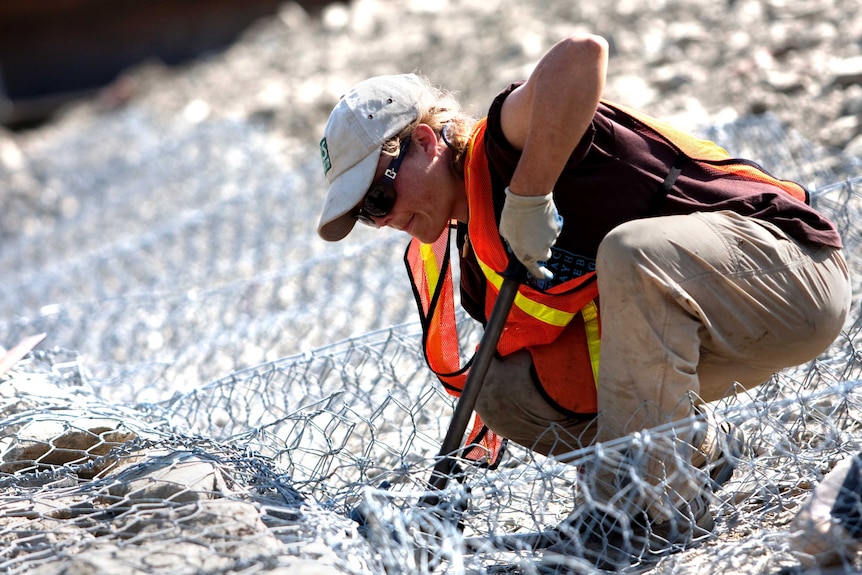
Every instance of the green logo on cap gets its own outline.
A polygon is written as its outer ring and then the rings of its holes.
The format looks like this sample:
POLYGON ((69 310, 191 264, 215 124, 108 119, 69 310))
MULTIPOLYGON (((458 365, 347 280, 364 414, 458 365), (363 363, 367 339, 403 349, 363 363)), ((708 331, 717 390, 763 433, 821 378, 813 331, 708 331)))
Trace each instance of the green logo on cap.
POLYGON ((320 151, 324 169, 324 174, 328 173, 331 168, 331 161, 325 136, 320 142, 320 151))

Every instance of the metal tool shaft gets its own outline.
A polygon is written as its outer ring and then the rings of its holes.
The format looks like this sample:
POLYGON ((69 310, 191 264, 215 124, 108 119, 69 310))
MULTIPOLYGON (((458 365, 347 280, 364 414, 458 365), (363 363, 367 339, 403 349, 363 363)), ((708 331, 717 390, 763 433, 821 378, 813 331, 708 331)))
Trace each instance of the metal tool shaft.
POLYGON ((520 282, 516 277, 505 277, 502 284, 481 340, 462 392, 457 402, 450 425, 439 452, 441 457, 435 465, 429 483, 432 489, 442 490, 446 485, 455 465, 454 453, 460 449, 464 434, 483 384, 501 334, 516 296, 520 282))

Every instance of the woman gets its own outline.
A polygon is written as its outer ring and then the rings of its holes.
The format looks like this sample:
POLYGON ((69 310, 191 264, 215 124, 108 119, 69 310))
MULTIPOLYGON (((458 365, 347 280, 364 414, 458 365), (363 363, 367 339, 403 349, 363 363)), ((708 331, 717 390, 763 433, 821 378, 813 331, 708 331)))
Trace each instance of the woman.
MULTIPOLYGON (((343 97, 331 114, 321 146, 329 190, 317 231, 327 241, 346 237, 356 221, 403 230, 413 237, 407 260, 426 325, 435 322, 426 349, 430 365, 454 394, 461 382, 445 351, 452 316, 440 310, 446 299, 434 298, 435 272, 446 272, 450 221, 457 221, 463 307, 476 319, 486 321, 510 252, 529 270, 475 409, 492 431, 543 453, 559 456, 588 442, 604 441, 669 422, 687 421, 703 404, 728 394, 735 382, 754 387, 782 369, 815 358, 835 340, 849 311, 850 283, 835 226, 807 204, 807 192, 797 184, 776 179, 751 162, 732 159, 715 144, 696 139, 650 117, 602 100, 608 49, 605 39, 585 34, 561 41, 543 56, 526 82, 510 85, 492 102, 486 118, 475 120, 462 114, 453 100, 414 75, 376 77, 359 84, 343 97)), ((651 455, 636 465, 649 484, 662 487, 649 494, 618 482, 620 464, 598 465, 592 472, 597 500, 619 502, 623 492, 632 491, 627 512, 678 540, 689 541, 713 525, 702 498, 709 485, 680 479, 662 453, 680 449, 660 437, 651 455)), ((696 427, 676 434, 697 447, 705 437, 696 427)))

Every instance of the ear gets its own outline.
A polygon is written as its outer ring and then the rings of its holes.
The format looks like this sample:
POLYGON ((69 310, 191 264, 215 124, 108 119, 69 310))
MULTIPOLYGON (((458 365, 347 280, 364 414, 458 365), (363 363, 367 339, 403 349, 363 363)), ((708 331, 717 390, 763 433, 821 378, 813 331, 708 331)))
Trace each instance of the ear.
POLYGON ((413 131, 411 136, 413 145, 417 148, 421 150, 430 157, 436 155, 439 143, 437 135, 429 125, 425 124, 419 124, 413 131))

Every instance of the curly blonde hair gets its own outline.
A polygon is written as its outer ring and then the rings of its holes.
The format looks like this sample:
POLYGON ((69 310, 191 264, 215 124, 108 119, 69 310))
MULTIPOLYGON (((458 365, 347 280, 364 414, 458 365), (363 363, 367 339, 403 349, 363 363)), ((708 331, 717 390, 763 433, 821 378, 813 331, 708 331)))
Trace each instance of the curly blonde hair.
POLYGON ((424 76, 419 78, 424 82, 433 102, 423 113, 383 146, 382 153, 391 156, 397 156, 403 139, 410 137, 417 125, 426 124, 437 134, 442 137, 444 141, 452 151, 452 167, 454 172, 463 178, 464 160, 469 142, 471 132, 477 120, 472 116, 462 111, 461 106, 452 92, 433 86, 424 76))

